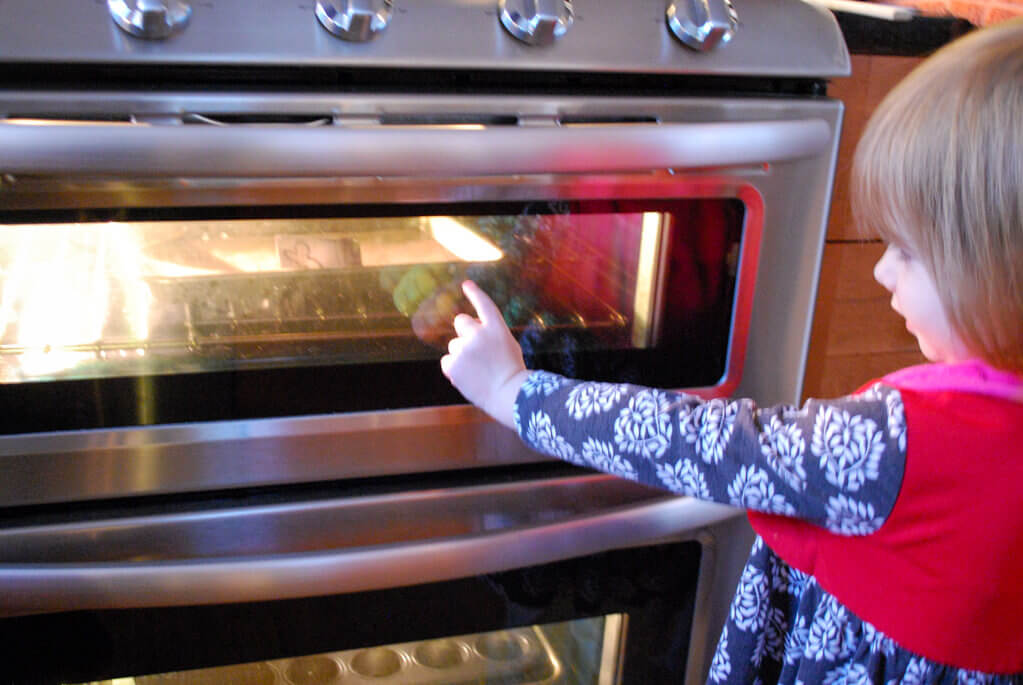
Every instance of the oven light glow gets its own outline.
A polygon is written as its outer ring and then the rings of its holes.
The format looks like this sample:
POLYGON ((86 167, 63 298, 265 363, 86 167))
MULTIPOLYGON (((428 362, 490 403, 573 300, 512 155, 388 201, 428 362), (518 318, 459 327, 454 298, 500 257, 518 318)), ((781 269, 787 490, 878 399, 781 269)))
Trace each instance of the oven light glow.
POLYGON ((223 262, 232 266, 236 270, 243 273, 257 273, 282 271, 281 259, 276 252, 272 251, 261 253, 250 254, 236 250, 212 248, 210 254, 223 262))
POLYGON ((429 217, 431 234, 435 240, 461 260, 469 262, 491 262, 500 260, 503 256, 501 250, 484 238, 451 217, 429 217))
POLYGON ((222 272, 217 270, 209 268, 195 267, 151 258, 146 259, 147 271, 153 275, 171 278, 180 278, 217 275, 222 272))
POLYGON ((637 270, 636 286, 633 307, 634 314, 632 344, 638 348, 645 348, 651 345, 656 336, 656 307, 655 277, 658 270, 658 261, 662 246, 662 229, 663 215, 659 212, 644 212, 642 216, 640 251, 637 270))
POLYGON ((11 251, 5 255, 3 293, 0 303, 0 332, 4 343, 12 342, 20 352, 17 362, 19 373, 26 378, 44 377, 96 359, 99 344, 126 340, 134 343, 149 338, 148 322, 151 294, 142 274, 142 250, 138 234, 130 227, 112 223, 104 226, 79 225, 10 227, 16 234, 11 251), (110 302, 117 302, 118 312, 110 312, 110 302))

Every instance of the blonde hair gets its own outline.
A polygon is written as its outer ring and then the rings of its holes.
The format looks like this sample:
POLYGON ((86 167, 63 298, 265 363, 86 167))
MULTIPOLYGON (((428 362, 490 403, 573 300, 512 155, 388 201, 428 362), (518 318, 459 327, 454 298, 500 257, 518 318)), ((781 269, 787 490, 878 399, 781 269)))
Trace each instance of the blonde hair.
POLYGON ((970 352, 999 368, 1023 372, 1023 22, 1022 18, 978 30, 946 46, 927 59, 889 93, 870 120, 855 152, 852 176, 852 200, 857 223, 865 231, 907 249, 923 262, 933 278, 946 314, 970 352))

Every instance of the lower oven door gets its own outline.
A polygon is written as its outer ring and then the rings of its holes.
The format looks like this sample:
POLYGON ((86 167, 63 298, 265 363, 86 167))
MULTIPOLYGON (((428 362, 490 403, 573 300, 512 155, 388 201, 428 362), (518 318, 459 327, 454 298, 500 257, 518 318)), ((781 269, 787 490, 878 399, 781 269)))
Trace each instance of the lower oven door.
POLYGON ((35 513, 0 532, 0 585, 4 592, 0 639, 5 646, 4 683, 254 683, 302 685, 334 683, 702 683, 750 535, 743 518, 727 507, 656 493, 613 477, 567 473, 500 484, 461 486, 450 483, 416 491, 363 493, 349 496, 309 491, 177 503, 174 510, 144 515, 137 504, 130 515, 96 505, 88 517, 35 513))

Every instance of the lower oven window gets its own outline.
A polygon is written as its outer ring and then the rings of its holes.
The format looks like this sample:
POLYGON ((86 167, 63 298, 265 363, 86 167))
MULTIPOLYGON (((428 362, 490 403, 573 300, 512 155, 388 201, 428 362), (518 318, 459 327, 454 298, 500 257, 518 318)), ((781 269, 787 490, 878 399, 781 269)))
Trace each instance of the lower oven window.
POLYGON ((413 205, 91 211, 60 222, 52 214, 0 218, 0 381, 9 387, 61 384, 47 390, 20 389, 10 407, 71 404, 83 425, 37 425, 39 417, 19 416, 21 430, 44 430, 434 405, 461 401, 441 376, 437 363, 453 333, 453 315, 472 309, 459 289, 463 279, 474 279, 495 301, 521 343, 529 366, 593 378, 685 388, 715 386, 725 373, 734 326, 740 247, 748 233, 746 203, 735 197, 413 205), (240 407, 234 400, 252 387, 273 392, 273 407, 240 407), (324 396, 320 406, 299 395, 311 379, 346 391, 324 396), (401 379, 401 396, 367 386, 388 386, 388 378, 401 379), (211 400, 188 410, 177 398, 183 394, 211 400), (343 405, 351 387, 359 387, 359 406, 343 405), (215 412, 232 401, 224 417, 215 412))
POLYGON ((602 685, 618 682, 626 616, 620 614, 564 622, 308 655, 291 658, 115 679, 103 682, 113 685, 333 685, 345 683, 473 684, 492 683, 511 685, 570 683, 577 685, 602 685))

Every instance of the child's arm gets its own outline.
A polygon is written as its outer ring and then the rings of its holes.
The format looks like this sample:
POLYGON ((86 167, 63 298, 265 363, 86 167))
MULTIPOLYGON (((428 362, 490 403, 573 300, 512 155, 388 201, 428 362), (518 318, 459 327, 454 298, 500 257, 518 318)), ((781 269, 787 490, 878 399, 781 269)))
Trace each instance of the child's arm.
POLYGON ((515 428, 526 443, 544 454, 678 493, 744 508, 805 519, 842 534, 861 535, 878 530, 895 504, 905 463, 905 426, 899 392, 881 385, 859 396, 826 401, 810 401, 801 408, 783 405, 760 409, 751 399, 725 398, 706 400, 684 393, 623 384, 574 380, 544 371, 526 371, 518 346, 495 304, 473 283, 463 286, 480 319, 461 314, 454 320, 457 334, 441 363, 444 373, 468 399, 508 427, 515 428))
POLYGON ((529 374, 524 364, 521 349, 508 328, 500 311, 491 299, 473 281, 465 281, 461 287, 478 314, 478 320, 462 312, 453 319, 456 337, 449 342, 449 351, 440 361, 442 372, 468 400, 507 427, 514 428, 514 407, 518 390, 529 374))

